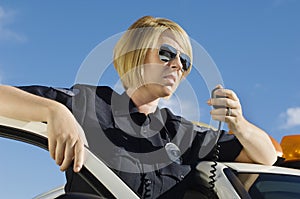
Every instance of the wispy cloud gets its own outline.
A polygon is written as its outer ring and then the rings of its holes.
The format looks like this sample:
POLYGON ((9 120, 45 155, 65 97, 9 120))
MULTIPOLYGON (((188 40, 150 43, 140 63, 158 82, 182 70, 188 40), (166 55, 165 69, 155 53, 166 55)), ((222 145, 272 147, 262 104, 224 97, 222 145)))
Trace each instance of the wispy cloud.
POLYGON ((3 6, 0 5, 0 41, 13 41, 22 42, 26 41, 26 37, 10 29, 8 26, 10 24, 14 21, 16 13, 15 11, 9 10, 4 9, 3 6))
POLYGON ((279 116, 283 119, 284 123, 281 127, 284 129, 289 129, 298 126, 300 126, 300 107, 292 107, 294 108, 289 108, 283 113, 279 116))
POLYGON ((197 107, 197 103, 196 105, 192 100, 184 99, 186 100, 180 100, 175 97, 171 97, 170 99, 161 99, 159 105, 161 108, 166 107, 168 108, 176 115, 182 116, 189 120, 194 121, 199 121, 200 113, 200 108, 197 107))

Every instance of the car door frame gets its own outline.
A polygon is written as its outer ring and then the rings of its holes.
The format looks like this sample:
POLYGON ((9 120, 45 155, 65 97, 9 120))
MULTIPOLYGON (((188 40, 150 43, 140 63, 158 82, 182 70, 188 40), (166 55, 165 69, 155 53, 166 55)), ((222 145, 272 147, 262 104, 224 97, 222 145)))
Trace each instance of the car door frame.
MULTIPOLYGON (((85 145, 85 152, 86 160, 79 174, 99 195, 103 195, 107 196, 111 198, 127 198, 138 199, 139 197, 107 166, 95 155, 85 145)), ((32 122, 22 121, 0 116, 0 137, 23 142, 33 145, 37 146, 48 151, 47 124, 39 122, 32 122)))

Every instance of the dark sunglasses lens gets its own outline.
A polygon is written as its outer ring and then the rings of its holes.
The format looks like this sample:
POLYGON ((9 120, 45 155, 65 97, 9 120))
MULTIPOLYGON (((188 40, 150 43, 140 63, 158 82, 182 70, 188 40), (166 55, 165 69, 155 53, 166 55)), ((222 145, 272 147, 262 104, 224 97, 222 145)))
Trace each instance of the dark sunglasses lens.
POLYGON ((159 51, 159 56, 161 61, 167 62, 176 57, 176 49, 175 49, 172 47, 168 45, 162 45, 159 51))
POLYGON ((165 50, 160 50, 159 53, 159 57, 161 61, 167 62, 171 60, 171 56, 170 52, 169 52, 165 50))
POLYGON ((189 56, 188 56, 185 54, 180 54, 180 59, 183 66, 183 70, 186 71, 188 70, 191 64, 191 62, 189 56))
MULTIPOLYGON (((169 45, 165 44, 163 44, 160 48, 159 53, 159 57, 161 61, 168 62, 175 58, 177 54, 177 50, 173 47, 169 45)), ((190 63, 190 59, 188 55, 181 53, 180 56, 180 60, 183 66, 183 70, 186 71, 188 70, 191 64, 190 63)))

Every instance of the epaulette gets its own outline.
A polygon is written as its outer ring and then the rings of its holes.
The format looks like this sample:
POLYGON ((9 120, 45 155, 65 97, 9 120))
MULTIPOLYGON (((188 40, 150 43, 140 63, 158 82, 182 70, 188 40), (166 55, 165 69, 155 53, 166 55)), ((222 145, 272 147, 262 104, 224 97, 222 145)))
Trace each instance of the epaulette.
POLYGON ((79 93, 79 90, 78 89, 74 89, 62 88, 52 88, 55 90, 63 93, 69 96, 73 97, 79 93))
POLYGON ((209 129, 216 130, 216 128, 212 126, 202 122, 196 121, 192 121, 193 124, 199 127, 203 127, 209 129))

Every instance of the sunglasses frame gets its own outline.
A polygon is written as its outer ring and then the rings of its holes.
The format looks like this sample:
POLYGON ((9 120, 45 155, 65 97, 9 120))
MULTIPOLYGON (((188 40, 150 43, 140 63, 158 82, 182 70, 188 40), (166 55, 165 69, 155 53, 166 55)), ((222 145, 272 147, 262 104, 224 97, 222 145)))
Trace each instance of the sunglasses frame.
POLYGON ((181 67, 182 72, 184 72, 188 71, 191 65, 191 60, 189 56, 185 54, 180 52, 175 48, 172 46, 168 44, 162 44, 159 49, 158 54, 160 60, 164 62, 169 62, 175 59, 178 53, 179 53, 180 61, 182 65, 182 69, 181 67), (168 58, 169 59, 164 59, 164 58, 168 58), (164 53, 161 52, 163 51, 164 53))

